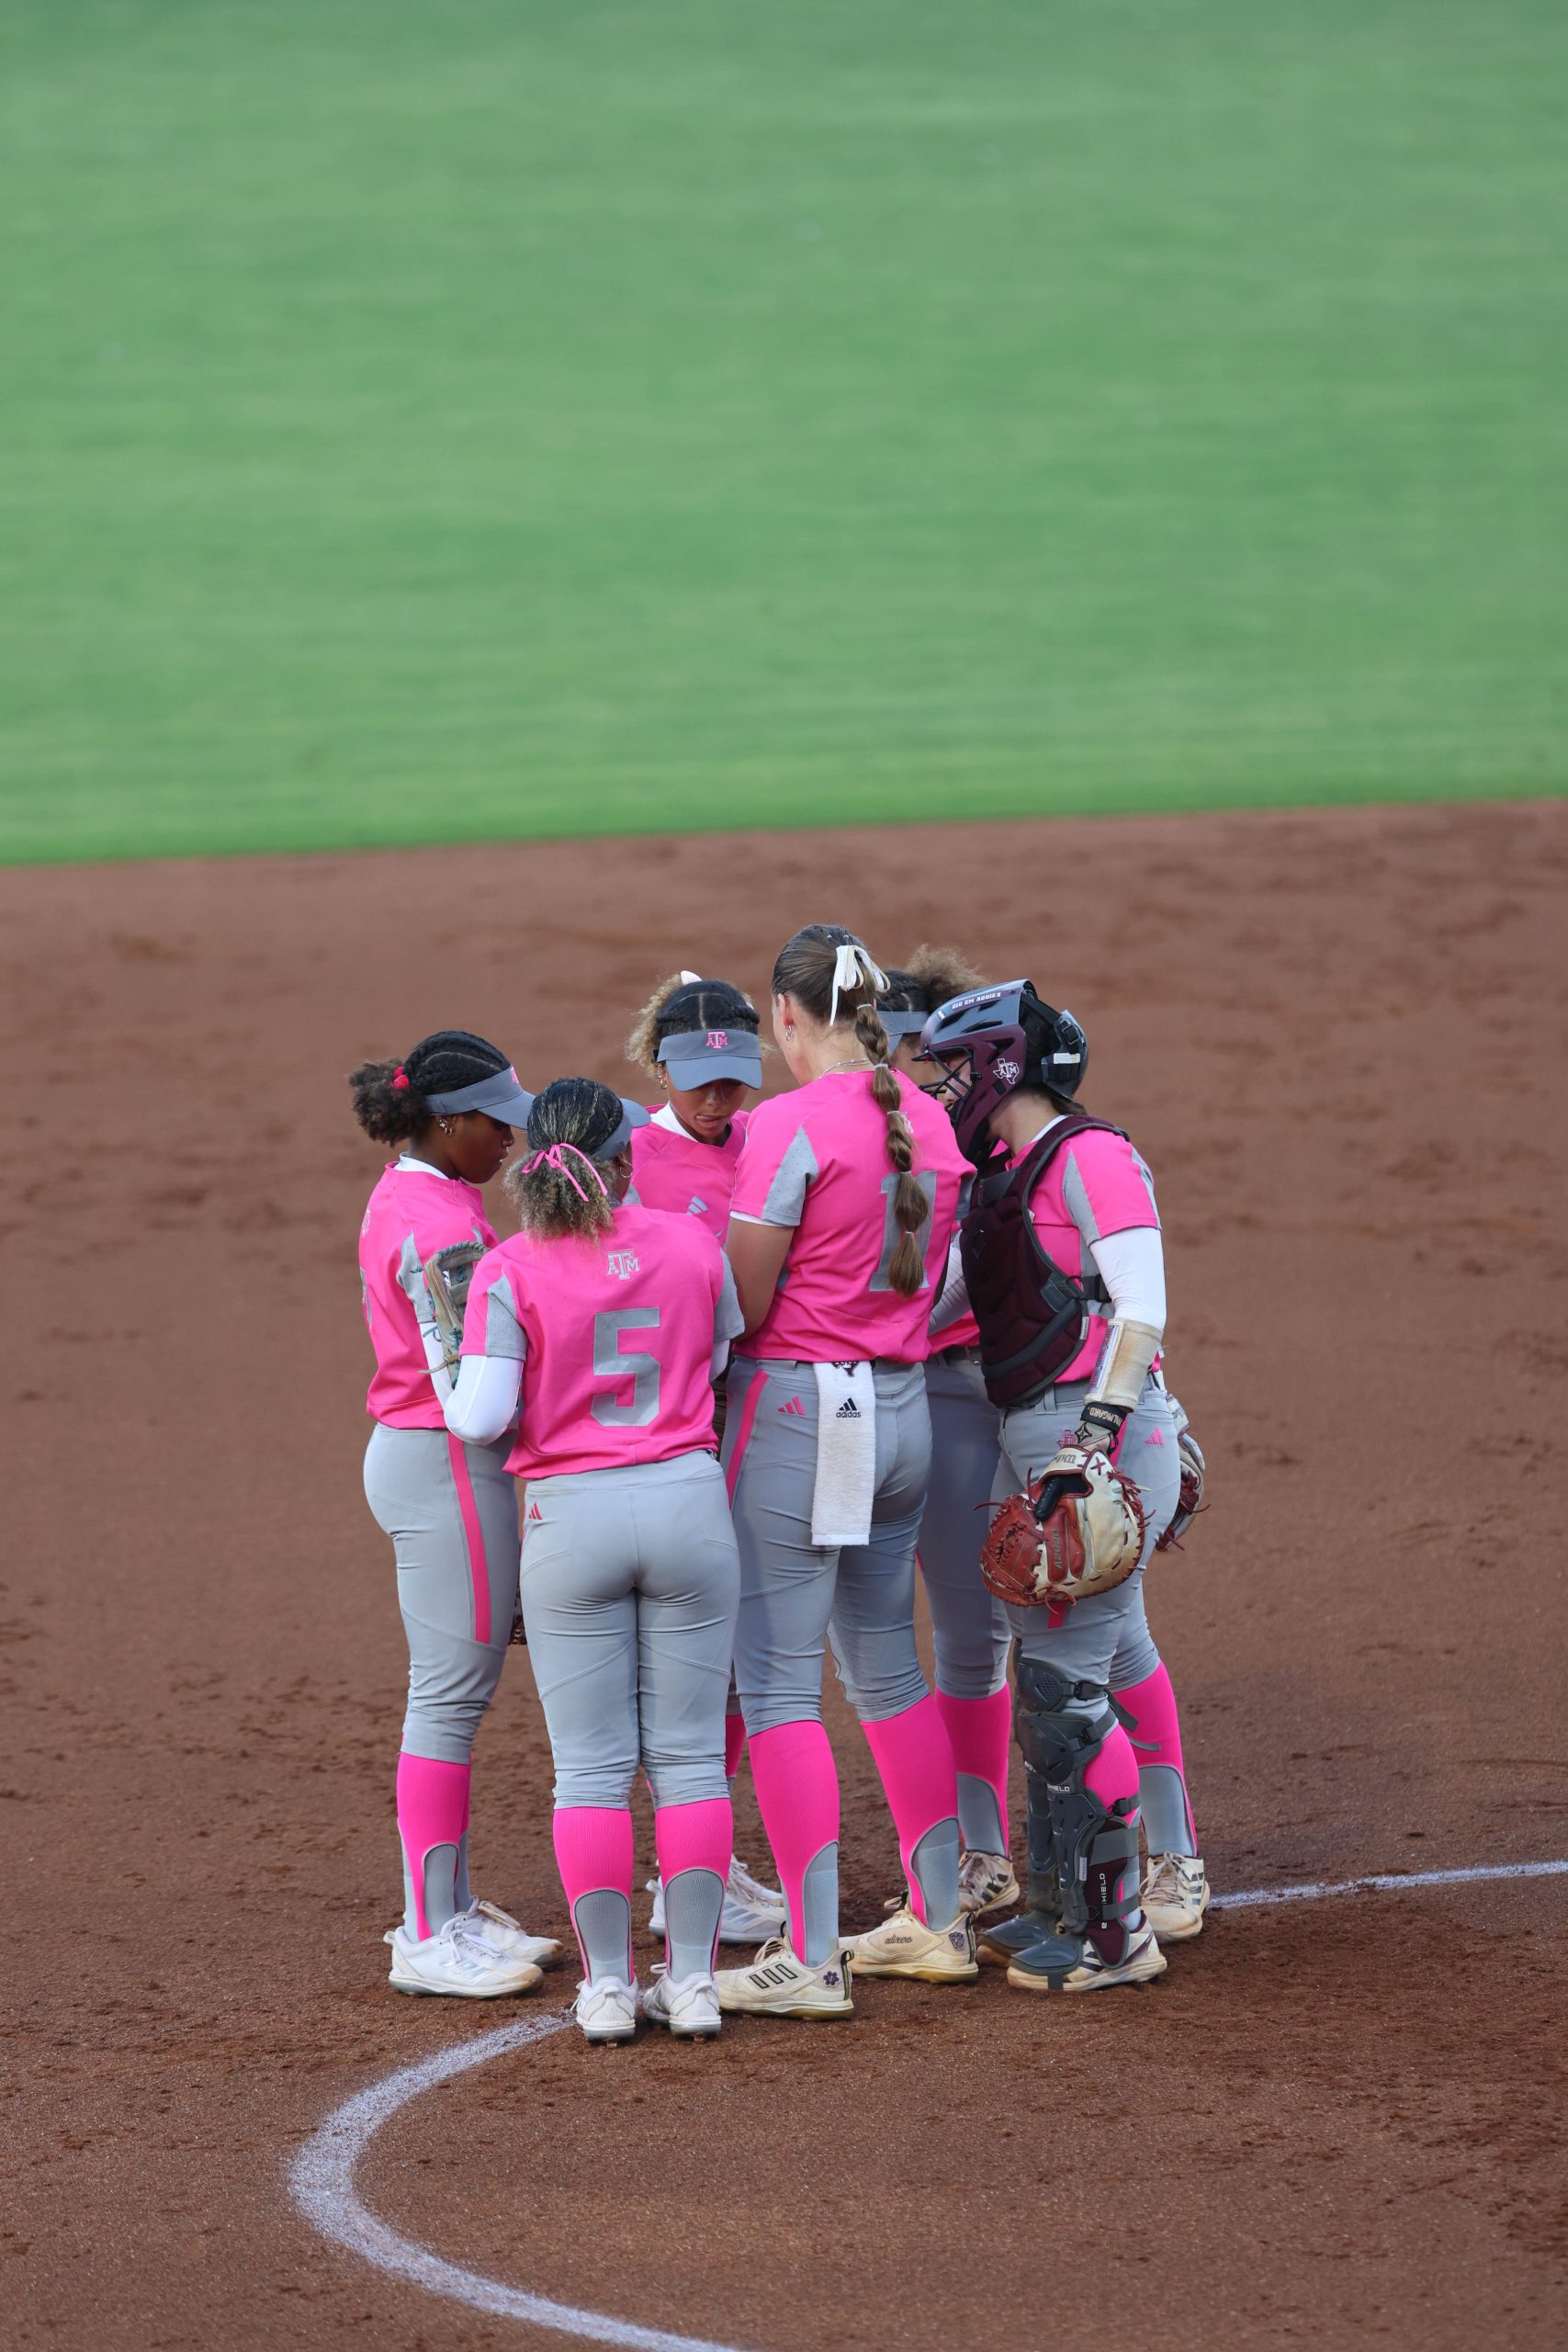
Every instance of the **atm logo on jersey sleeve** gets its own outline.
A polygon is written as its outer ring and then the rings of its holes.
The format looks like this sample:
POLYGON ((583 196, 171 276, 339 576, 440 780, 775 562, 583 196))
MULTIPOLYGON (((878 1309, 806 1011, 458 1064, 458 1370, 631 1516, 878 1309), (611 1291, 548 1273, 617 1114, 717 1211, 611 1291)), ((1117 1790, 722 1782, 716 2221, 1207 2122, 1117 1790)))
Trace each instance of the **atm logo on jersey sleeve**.
POLYGON ((623 1281, 630 1279, 639 1269, 639 1261, 635 1252, 628 1250, 608 1252, 606 1260, 606 1270, 613 1276, 623 1281))

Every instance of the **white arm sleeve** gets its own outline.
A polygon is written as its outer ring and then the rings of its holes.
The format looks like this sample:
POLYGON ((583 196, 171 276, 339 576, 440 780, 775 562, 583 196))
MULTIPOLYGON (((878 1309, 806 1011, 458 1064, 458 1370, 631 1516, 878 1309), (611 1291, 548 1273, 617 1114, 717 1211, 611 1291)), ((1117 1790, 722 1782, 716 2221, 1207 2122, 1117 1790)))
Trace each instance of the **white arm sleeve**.
POLYGON ((453 1392, 451 1376, 445 1365, 443 1341, 433 1317, 420 1320, 420 1333, 434 1389, 437 1399, 445 1409, 453 1392))
POLYGON ((1162 1334, 1168 1312, 1161 1236, 1156 1227, 1138 1227, 1096 1239, 1088 1246, 1110 1295, 1114 1322, 1135 1322, 1162 1334))
POLYGON ((710 1378, 716 1382, 723 1373, 728 1361, 732 1340, 744 1330, 744 1320, 731 1268, 725 1257, 721 1291, 715 1308, 715 1338, 711 1361, 710 1378))
POLYGON ((965 1315, 969 1309, 967 1288, 962 1267, 959 1243, 956 1235, 950 1244, 943 1283, 931 1312, 929 1329, 933 1339, 965 1315))
POLYGON ((457 1384, 443 1403, 446 1425, 452 1434, 465 1442, 490 1443, 499 1439, 516 1421, 524 1368, 523 1362, 514 1358, 468 1355, 462 1358, 457 1384))

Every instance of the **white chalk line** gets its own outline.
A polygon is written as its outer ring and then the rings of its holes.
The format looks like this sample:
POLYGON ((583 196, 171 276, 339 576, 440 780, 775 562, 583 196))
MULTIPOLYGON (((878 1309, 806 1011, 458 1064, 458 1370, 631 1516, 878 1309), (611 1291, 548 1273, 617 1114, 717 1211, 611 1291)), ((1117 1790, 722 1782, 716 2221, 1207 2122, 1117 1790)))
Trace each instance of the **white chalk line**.
MULTIPOLYGON (((362 2202, 354 2181, 358 2162, 378 2132, 401 2109, 433 2088, 479 2065, 566 2029, 573 2020, 569 2008, 535 2015, 449 2048, 373 2084, 333 2110, 297 2154, 288 2181, 295 2204, 321 2233, 383 2272, 487 2313, 633 2352, 739 2352, 739 2347, 645 2326, 514 2288, 446 2260, 385 2224, 362 2202)), ((1568 1858, 1510 1865, 1477 1866, 1416 1873, 1382 1873, 1343 1882, 1316 1882, 1215 1895, 1213 1909, 1237 1909, 1347 1895, 1568 1876, 1568 1858)))

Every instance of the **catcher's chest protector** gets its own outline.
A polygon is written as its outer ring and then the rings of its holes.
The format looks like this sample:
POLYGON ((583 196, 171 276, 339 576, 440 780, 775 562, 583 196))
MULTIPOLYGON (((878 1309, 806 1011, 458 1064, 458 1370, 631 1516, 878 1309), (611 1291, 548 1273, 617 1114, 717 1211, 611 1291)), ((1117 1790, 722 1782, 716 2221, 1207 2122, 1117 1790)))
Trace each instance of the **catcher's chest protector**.
POLYGON ((980 1365, 990 1402, 1003 1408, 1027 1404, 1048 1388, 1081 1349, 1090 1308, 1105 1304, 1104 1287, 1094 1275, 1077 1281, 1055 1264, 1039 1240, 1027 1208, 1041 1176, 1057 1151, 1082 1132, 1097 1129, 1122 1135, 1111 1123, 1077 1113, 1059 1121, 1014 1169, 979 1180, 960 1233, 961 1257, 970 1304, 978 1324, 980 1365))

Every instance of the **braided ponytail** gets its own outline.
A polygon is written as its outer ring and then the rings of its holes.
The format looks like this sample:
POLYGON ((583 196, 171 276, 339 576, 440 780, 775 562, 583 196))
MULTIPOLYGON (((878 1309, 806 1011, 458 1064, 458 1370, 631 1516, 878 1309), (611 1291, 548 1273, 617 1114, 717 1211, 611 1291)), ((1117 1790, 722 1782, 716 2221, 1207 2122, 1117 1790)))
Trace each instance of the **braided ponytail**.
POLYGON ((602 1083, 577 1076, 553 1080, 534 1099, 527 1123, 528 1151, 508 1168, 502 1185, 514 1204, 522 1230, 540 1238, 590 1238, 607 1230, 613 1223, 615 1204, 600 1156, 622 1125, 624 1114, 621 1100, 602 1083))
POLYGON ((893 1194, 893 1216, 901 1231, 887 1272, 892 1288, 906 1297, 917 1293, 924 1278, 924 1262, 918 1238, 931 1214, 931 1204, 912 1170, 914 1136, 903 1110, 898 1080, 889 1063, 889 1039, 874 1001, 858 1006, 854 1021, 854 1036, 873 1063, 871 1096, 886 1114, 887 1155, 898 1180, 893 1194))

